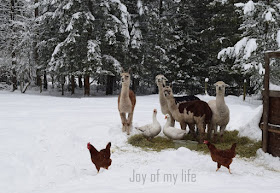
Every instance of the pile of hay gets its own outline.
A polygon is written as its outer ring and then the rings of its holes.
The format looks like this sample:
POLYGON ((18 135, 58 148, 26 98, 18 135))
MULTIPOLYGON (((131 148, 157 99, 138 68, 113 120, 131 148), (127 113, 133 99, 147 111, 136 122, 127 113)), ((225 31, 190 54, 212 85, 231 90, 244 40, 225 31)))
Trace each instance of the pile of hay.
MULTIPOLYGON (((159 136, 149 141, 140 134, 134 135, 128 138, 128 143, 134 146, 139 147, 146 151, 160 151, 166 149, 177 149, 180 147, 184 147, 201 152, 208 153, 210 152, 205 144, 199 144, 189 135, 186 136, 184 140, 171 140, 165 137, 159 136)), ((238 137, 238 131, 226 131, 224 134, 224 143, 216 143, 215 146, 220 149, 226 149, 230 148, 233 143, 237 143, 236 153, 241 157, 245 157, 248 158, 256 156, 256 152, 261 146, 261 141, 254 141, 246 137, 238 137)))

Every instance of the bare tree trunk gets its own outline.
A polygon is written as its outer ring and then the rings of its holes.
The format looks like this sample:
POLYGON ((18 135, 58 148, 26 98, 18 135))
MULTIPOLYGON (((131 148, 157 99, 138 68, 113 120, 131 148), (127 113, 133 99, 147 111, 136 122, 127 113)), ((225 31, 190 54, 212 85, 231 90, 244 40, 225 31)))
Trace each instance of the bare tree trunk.
POLYGON ((85 75, 84 80, 84 95, 88 95, 89 97, 90 93, 90 86, 89 77, 90 79, 89 75, 85 75))
POLYGON ((65 78, 66 77, 62 76, 61 81, 62 95, 64 95, 64 90, 65 82, 65 78))
MULTIPOLYGON (((42 92, 42 86, 41 73, 41 69, 36 69, 36 84, 39 88, 40 86, 40 92, 42 92)), ((38 54, 37 50, 38 52, 36 45, 37 47, 37 43, 35 38, 35 41, 33 43, 34 57, 34 61, 37 66, 38 62, 38 54)), ((34 15, 36 19, 39 15, 39 10, 37 6, 34 11, 34 15)), ((34 0, 34 4, 38 3, 38 0, 34 0)))
POLYGON ((52 86, 52 90, 54 87, 54 75, 51 75, 52 86))
POLYGON ((47 74, 45 70, 44 72, 44 81, 43 79, 44 83, 44 89, 46 89, 47 91, 48 87, 47 74))
POLYGON ((158 0, 160 1, 159 4, 159 15, 161 18, 161 16, 163 12, 163 0, 158 0))
POLYGON ((75 94, 75 79, 74 75, 71 75, 71 94, 75 94))
POLYGON ((25 93, 28 87, 31 83, 29 81, 26 86, 23 88, 22 93, 25 93))
POLYGON ((79 74, 78 79, 79 88, 82 88, 83 87, 82 80, 82 76, 80 75, 79 74))
POLYGON ((137 89, 139 85, 139 79, 133 78, 132 76, 132 89, 134 92, 135 94, 137 91, 137 89))
MULTIPOLYGON (((14 51, 13 50, 11 54, 12 56, 12 87, 13 85, 12 91, 15 91, 17 88, 17 77, 16 73, 17 74, 15 69, 16 65, 16 55, 14 51)), ((11 20, 15 20, 15 0, 11 0, 11 20)), ((15 33, 15 29, 12 25, 11 29, 12 28, 13 33, 15 33)), ((12 42, 12 49, 14 46, 14 44, 13 37, 12 42)))
POLYGON ((106 95, 112 95, 113 93, 114 78, 114 76, 108 75, 107 75, 106 90, 106 95))

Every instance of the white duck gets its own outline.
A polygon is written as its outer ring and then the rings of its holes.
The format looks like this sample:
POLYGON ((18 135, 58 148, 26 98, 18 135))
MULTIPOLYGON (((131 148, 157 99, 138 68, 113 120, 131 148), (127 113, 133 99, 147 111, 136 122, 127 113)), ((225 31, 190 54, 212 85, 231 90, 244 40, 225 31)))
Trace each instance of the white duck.
POLYGON ((157 109, 154 109, 153 112, 153 123, 145 125, 146 126, 138 127, 134 127, 138 130, 141 131, 144 136, 148 138, 148 140, 150 140, 156 136, 161 132, 161 126, 156 117, 157 113, 157 109))
POLYGON ((168 113, 165 117, 166 120, 167 118, 167 121, 165 125, 164 124, 163 132, 167 137, 174 140, 178 140, 183 139, 184 135, 187 134, 186 130, 176 129, 178 128, 172 127, 171 126, 171 119, 169 114, 168 113))

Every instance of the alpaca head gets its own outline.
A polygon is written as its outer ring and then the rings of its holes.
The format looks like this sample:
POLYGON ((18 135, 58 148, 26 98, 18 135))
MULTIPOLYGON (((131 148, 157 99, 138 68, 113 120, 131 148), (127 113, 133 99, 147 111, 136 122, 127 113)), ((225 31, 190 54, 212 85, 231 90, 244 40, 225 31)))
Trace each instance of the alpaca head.
POLYGON ((128 72, 124 72, 122 68, 121 79, 121 81, 122 85, 127 86, 131 85, 130 84, 130 70, 129 68, 128 72))
POLYGON ((214 85, 216 88, 216 94, 223 95, 225 94, 225 88, 230 86, 228 85, 222 81, 219 81, 214 84, 214 85))
POLYGON ((155 79, 155 81, 158 87, 165 87, 166 86, 166 82, 169 80, 163 75, 157 75, 155 79))
POLYGON ((166 86, 165 88, 164 86, 163 92, 164 96, 168 99, 173 98, 173 94, 172 89, 170 86, 166 86))

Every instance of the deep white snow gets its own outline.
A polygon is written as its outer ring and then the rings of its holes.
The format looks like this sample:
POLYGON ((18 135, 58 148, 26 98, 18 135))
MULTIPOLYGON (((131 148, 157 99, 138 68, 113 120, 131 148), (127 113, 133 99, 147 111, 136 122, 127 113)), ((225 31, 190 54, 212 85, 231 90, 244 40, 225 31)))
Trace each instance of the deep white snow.
MULTIPOLYGON (((229 174, 227 169, 223 167, 216 173, 216 165, 209 156, 184 148, 166 150, 161 152, 146 152, 127 144, 127 135, 121 132, 121 123, 117 108, 117 96, 104 97, 72 98, 41 96, 28 94, 13 93, 5 91, 0 91, 0 191, 4 193, 66 193, 119 192, 123 193, 140 192, 169 192, 173 191, 184 192, 255 192, 278 192, 280 188, 280 160, 259 150, 256 158, 248 159, 235 158, 231 166, 233 174, 229 174), (86 146, 89 141, 98 149, 104 148, 110 140, 112 144, 112 164, 108 171, 101 169, 99 175, 91 162, 89 153, 86 146)), ((225 100, 229 107, 231 118, 227 130, 240 130, 242 135, 254 135, 259 140, 260 131, 257 124, 261 110, 260 102, 243 102, 241 97, 227 96, 225 100)), ((158 94, 148 96, 137 96, 137 102, 134 117, 134 126, 139 126, 150 122, 153 109, 157 107, 159 111, 157 118, 163 126, 165 122, 164 117, 160 112, 158 94)), ((198 96, 203 100, 208 101, 215 97, 205 96, 198 96)), ((137 133, 134 129, 132 134, 137 133)))

